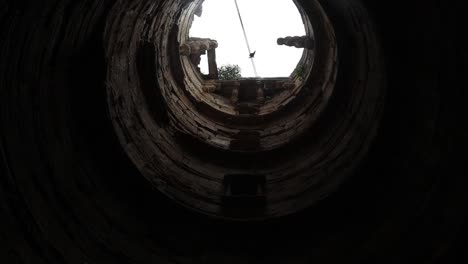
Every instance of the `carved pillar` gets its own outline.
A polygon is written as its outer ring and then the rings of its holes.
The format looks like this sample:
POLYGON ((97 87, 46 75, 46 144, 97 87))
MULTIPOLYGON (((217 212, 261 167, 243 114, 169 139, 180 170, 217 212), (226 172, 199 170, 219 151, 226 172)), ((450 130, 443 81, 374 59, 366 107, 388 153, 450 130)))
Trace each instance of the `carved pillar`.
POLYGON ((295 36, 293 37, 278 38, 277 40, 277 44, 280 45, 284 45, 292 47, 300 48, 313 49, 315 48, 315 41, 311 37, 305 36, 295 36))
POLYGON ((212 79, 218 79, 218 71, 216 59, 216 49, 210 49, 212 50, 208 50, 208 60, 209 74, 209 78, 212 79))
POLYGON ((199 63, 200 65, 201 59, 201 55, 205 54, 206 52, 204 51, 202 52, 200 52, 192 54, 189 55, 190 60, 192 63, 193 64, 198 67, 199 63))
POLYGON ((179 48, 180 55, 184 56, 188 56, 193 64, 197 66, 200 64, 201 59, 201 55, 208 53, 209 77, 211 79, 218 79, 218 74, 216 60, 216 56, 215 49, 219 46, 216 40, 200 38, 190 38, 189 40, 182 44, 179 48))

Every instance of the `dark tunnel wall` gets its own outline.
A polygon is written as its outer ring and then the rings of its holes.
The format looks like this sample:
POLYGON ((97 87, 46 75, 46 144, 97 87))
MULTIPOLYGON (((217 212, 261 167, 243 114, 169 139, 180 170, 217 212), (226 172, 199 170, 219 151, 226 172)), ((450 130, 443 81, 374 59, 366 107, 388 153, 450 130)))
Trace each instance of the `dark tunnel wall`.
MULTIPOLYGON (((4 263, 344 263, 465 263, 464 245, 466 238, 467 181, 466 156, 467 144, 466 99, 466 84, 462 70, 466 57, 461 38, 460 9, 455 4, 432 1, 362 1, 374 21, 383 51, 387 84, 385 106, 378 132, 367 154, 337 191, 315 205, 288 216, 266 220, 237 222, 209 217, 190 211, 175 203, 148 184, 121 146, 112 126, 107 107, 104 31, 109 13, 116 2, 103 0, 45 0, 41 1, 4 1, 0 2, 0 180, 0 242, 0 260, 4 263)), ((336 27, 340 22, 333 7, 352 0, 320 1, 336 27)), ((129 13, 136 6, 134 1, 126 1, 129 13)))

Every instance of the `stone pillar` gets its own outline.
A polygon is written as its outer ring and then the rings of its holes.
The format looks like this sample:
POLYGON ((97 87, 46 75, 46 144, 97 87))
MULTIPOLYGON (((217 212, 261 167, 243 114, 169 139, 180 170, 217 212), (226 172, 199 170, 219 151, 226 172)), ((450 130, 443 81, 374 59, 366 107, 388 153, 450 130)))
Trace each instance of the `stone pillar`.
POLYGON ((300 48, 313 49, 315 48, 315 42, 313 38, 306 36, 299 36, 289 37, 290 36, 283 38, 278 38, 277 40, 277 44, 280 45, 284 45, 292 47, 300 48))
POLYGON ((216 40, 200 38, 190 38, 190 39, 181 45, 180 44, 179 51, 180 55, 184 56, 188 56, 193 64, 197 66, 200 64, 201 59, 201 55, 208 53, 209 77, 211 79, 218 79, 218 75, 215 49, 219 46, 216 40))
POLYGON ((216 59, 216 50, 214 49, 210 49, 212 50, 208 50, 208 60, 209 74, 209 78, 212 79, 218 79, 218 71, 216 59))
POLYGON ((198 67, 199 63, 200 65, 201 59, 201 55, 205 54, 206 52, 204 51, 202 52, 200 52, 192 54, 189 55, 190 60, 192 63, 193 64, 198 67))

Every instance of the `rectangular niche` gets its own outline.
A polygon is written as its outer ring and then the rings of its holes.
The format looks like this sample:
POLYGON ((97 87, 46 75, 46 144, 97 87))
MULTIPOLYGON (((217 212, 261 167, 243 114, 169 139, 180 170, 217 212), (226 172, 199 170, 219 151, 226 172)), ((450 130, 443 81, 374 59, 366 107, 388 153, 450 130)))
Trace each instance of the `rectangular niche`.
POLYGON ((265 206, 265 175, 237 174, 228 174, 224 176, 223 185, 224 189, 223 204, 227 209, 235 211, 242 211, 246 213, 253 210, 259 210, 265 206))

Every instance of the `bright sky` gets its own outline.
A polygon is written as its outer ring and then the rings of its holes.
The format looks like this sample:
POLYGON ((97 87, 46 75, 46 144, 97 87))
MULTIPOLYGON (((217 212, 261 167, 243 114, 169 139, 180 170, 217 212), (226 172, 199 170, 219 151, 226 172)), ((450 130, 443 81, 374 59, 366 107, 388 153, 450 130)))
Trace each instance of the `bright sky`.
MULTIPOLYGON (((277 45, 277 38, 289 36, 305 36, 305 29, 298 10, 292 0, 237 0, 252 53, 256 51, 254 62, 260 77, 288 77, 293 72, 303 53, 303 49, 277 45)), ((203 13, 201 17, 196 16, 190 31, 190 37, 197 37, 216 39, 219 45, 216 51, 218 67, 228 64, 236 64, 240 66, 242 77, 255 77, 253 69, 237 12, 234 0, 206 0, 203 4, 203 13)), ((200 65, 202 72, 207 73, 207 59, 205 54, 200 65)))

